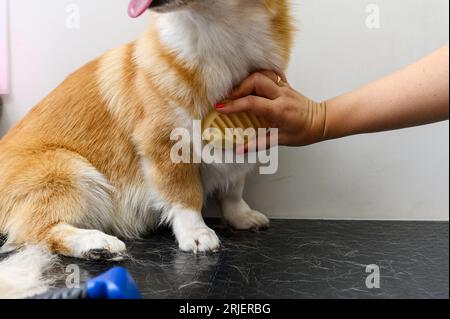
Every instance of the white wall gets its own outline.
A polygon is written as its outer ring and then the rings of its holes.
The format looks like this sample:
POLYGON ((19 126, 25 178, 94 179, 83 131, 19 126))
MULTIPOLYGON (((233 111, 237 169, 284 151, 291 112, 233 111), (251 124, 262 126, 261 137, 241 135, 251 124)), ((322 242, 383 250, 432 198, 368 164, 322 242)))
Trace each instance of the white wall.
POLYGON ((8 27, 8 11, 7 2, 3 1, 0 1, 0 94, 4 94, 8 93, 8 69, 9 65, 8 60, 8 34, 9 36, 8 27))
MULTIPOLYGON (((448 122, 425 127, 367 136, 354 137, 299 149, 283 149, 281 156, 280 171, 276 176, 252 177, 246 195, 253 206, 275 217, 312 218, 438 219, 449 220, 449 129, 448 122)), ((314 99, 325 99, 350 90, 406 65, 448 42, 448 0, 293 0, 300 30, 289 75, 291 84, 314 99), (381 29, 367 29, 365 22, 367 16, 366 7, 370 2, 380 6, 381 29)), ((4 97, 3 115, 0 120, 0 136, 5 132, 70 72, 107 49, 128 41, 144 30, 147 22, 145 18, 138 20, 128 19, 126 14, 127 0, 14 0, 10 2, 11 78, 11 95, 4 97), (80 29, 71 29, 66 26, 68 4, 77 4, 80 9, 80 29)))

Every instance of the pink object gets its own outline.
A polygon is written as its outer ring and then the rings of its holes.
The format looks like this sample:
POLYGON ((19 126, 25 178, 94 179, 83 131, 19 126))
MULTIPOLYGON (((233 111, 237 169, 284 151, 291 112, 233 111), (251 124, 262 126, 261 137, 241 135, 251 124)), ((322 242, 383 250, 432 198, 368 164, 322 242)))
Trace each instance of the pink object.
POLYGON ((129 3, 128 13, 130 17, 135 18, 136 18, 142 15, 149 7, 152 4, 153 0, 131 0, 130 5, 129 3))

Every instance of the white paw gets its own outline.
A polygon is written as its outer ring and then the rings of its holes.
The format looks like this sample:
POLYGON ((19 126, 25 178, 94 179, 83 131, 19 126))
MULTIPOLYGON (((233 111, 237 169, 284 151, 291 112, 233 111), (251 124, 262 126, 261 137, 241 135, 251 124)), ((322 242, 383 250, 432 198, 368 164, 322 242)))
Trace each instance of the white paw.
POLYGON ((218 237, 214 231, 205 225, 205 226, 187 230, 181 233, 178 238, 179 248, 185 252, 191 251, 195 253, 213 251, 213 252, 218 250, 220 246, 220 241, 218 237))
POLYGON ((80 229, 66 238, 65 240, 68 246, 71 250, 71 256, 77 258, 99 260, 97 259, 114 260, 122 260, 127 258, 126 251, 126 245, 116 237, 108 235, 100 231, 94 230, 82 230, 80 229))
POLYGON ((238 230, 261 229, 269 228, 270 222, 266 216, 259 212, 254 210, 249 210, 243 213, 234 213, 228 214, 224 216, 226 222, 234 228, 238 230))

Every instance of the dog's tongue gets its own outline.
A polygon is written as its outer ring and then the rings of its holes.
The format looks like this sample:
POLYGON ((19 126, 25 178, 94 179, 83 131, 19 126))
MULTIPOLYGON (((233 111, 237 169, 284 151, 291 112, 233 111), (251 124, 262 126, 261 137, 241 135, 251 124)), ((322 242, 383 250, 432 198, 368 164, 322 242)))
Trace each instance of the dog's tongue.
POLYGON ((143 14, 149 7, 153 1, 154 0, 131 0, 130 5, 129 3, 128 13, 130 17, 135 18, 136 18, 143 14))

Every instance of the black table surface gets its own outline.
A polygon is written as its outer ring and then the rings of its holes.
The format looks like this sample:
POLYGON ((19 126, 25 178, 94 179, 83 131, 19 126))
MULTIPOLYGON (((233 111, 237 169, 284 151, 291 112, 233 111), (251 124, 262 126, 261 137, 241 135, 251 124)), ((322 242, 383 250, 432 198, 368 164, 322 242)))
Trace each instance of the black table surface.
MULTIPOLYGON (((73 264, 79 265, 82 281, 99 274, 116 265, 125 266, 135 279, 145 298, 238 298, 286 298, 290 299, 305 298, 449 298, 449 222, 348 221, 286 220, 273 220, 271 228, 265 231, 249 232, 234 231, 224 226, 220 220, 208 220, 208 224, 216 230, 221 239, 223 246, 219 253, 198 255, 180 252, 169 230, 162 230, 150 235, 144 240, 127 243, 132 259, 116 264, 108 263, 88 262, 67 258, 62 259, 63 267, 73 264), (375 268, 367 268, 368 264, 379 267, 380 288, 368 288, 365 282, 375 268)), ((57 285, 64 287, 65 281, 61 280, 57 285)))

